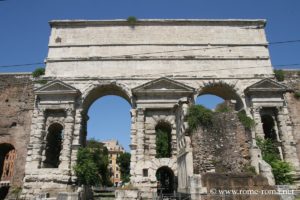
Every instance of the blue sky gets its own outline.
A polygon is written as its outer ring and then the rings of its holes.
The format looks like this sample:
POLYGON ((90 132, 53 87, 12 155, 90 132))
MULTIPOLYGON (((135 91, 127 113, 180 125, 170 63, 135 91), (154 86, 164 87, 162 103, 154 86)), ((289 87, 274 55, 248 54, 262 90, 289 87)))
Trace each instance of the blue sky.
MULTIPOLYGON (((129 16, 135 16, 140 19, 145 18, 184 18, 207 19, 234 19, 238 18, 245 19, 255 19, 253 18, 267 19, 266 35, 269 42, 293 40, 300 39, 300 0, 188 0, 184 1, 180 0, 117 0, 36 0, 7 0, 0 1, 0 72, 18 72, 31 71, 38 67, 44 65, 40 64, 31 66, 13 67, 6 68, 1 66, 29 63, 42 63, 47 56, 47 47, 50 31, 48 21, 56 19, 125 19, 129 16)), ((111 135, 122 142, 128 145, 129 137, 129 124, 130 120, 128 103, 123 99, 111 97, 104 97, 95 102, 89 112, 90 117, 89 126, 90 136, 111 135), (100 118, 101 113, 109 113, 113 115, 112 120, 105 122, 105 118, 100 118), (110 105, 114 108, 118 108, 118 112, 112 111, 107 109, 110 105), (119 110, 124 109, 125 114, 119 110), (103 127, 108 124, 108 128, 103 127)), ((289 43, 291 44, 274 45, 270 46, 270 54, 273 65, 300 63, 300 43, 289 43)), ((299 68, 300 66, 294 66, 291 68, 299 68)))

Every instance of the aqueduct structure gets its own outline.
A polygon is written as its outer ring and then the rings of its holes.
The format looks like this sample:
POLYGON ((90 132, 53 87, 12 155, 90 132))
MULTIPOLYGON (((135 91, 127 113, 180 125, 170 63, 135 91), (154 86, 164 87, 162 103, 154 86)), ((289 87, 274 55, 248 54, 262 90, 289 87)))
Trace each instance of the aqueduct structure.
POLYGON ((61 192, 74 190, 76 179, 73 168, 76 162, 78 148, 83 145, 86 139, 87 112, 91 104, 97 99, 106 95, 117 95, 127 100, 131 106, 131 183, 150 198, 152 192, 156 192, 157 181, 156 174, 159 169, 166 168, 177 177, 176 187, 179 192, 192 194, 205 192, 205 188, 201 184, 201 174, 195 173, 193 166, 193 147, 187 130, 188 126, 186 119, 188 107, 194 104, 196 97, 203 94, 214 94, 232 102, 235 106, 236 111, 244 110, 256 123, 255 129, 251 131, 249 155, 252 167, 268 179, 270 185, 274 183, 255 141, 256 136, 265 137, 263 120, 271 117, 276 125, 276 139, 282 143, 282 159, 293 164, 295 176, 299 175, 299 160, 292 126, 284 95, 288 88, 275 81, 264 30, 265 20, 139 20, 133 26, 122 20, 94 21, 74 20, 50 21, 51 31, 48 56, 46 60, 46 72, 42 79, 48 81, 44 85, 36 83, 34 108, 25 171, 23 194, 28 197, 40 193, 47 192, 55 195, 61 192), (155 128, 160 123, 168 123, 171 131, 171 155, 167 158, 156 158, 155 145, 155 128))

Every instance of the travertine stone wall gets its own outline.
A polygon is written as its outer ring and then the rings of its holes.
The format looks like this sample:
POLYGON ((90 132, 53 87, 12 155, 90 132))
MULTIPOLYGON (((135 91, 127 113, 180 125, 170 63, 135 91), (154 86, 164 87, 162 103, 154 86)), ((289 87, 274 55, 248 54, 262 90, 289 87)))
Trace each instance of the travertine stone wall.
POLYGON ((200 77, 231 77, 238 76, 251 77, 272 74, 272 72, 264 30, 265 20, 141 20, 133 27, 129 26, 127 22, 123 20, 97 21, 78 21, 67 20, 49 22, 52 28, 49 44, 49 51, 47 62, 46 75, 56 77, 98 77, 127 77, 164 76, 172 74, 180 76, 186 75, 200 77))
POLYGON ((11 184, 12 187, 22 186, 25 173, 25 162, 27 155, 27 146, 29 143, 30 129, 34 102, 33 83, 32 79, 31 74, 23 74, 0 74, 0 140, 0 144, 7 143, 13 145, 16 150, 17 155, 14 166, 14 173, 13 178, 11 184))

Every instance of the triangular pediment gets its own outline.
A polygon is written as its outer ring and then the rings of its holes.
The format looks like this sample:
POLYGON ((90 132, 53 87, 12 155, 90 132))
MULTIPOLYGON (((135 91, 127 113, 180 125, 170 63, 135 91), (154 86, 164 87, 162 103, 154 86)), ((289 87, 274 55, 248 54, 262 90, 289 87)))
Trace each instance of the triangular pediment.
POLYGON ((192 93, 194 92, 194 88, 191 87, 184 84, 165 77, 163 77, 146 83, 133 89, 133 93, 150 92, 154 93, 161 92, 187 92, 192 93))
POLYGON ((80 92, 77 89, 61 81, 57 80, 55 80, 35 90, 35 93, 38 94, 77 94, 80 92))
POLYGON ((264 79, 250 86, 245 90, 248 92, 260 92, 258 91, 265 92, 271 91, 274 92, 285 92, 287 89, 287 87, 277 82, 270 79, 264 79))

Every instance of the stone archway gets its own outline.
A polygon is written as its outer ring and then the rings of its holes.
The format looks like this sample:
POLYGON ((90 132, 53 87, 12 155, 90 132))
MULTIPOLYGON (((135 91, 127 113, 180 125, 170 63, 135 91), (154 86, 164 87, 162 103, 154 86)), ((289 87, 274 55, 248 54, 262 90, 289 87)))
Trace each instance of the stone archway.
POLYGON ((239 111, 240 110, 244 108, 244 104, 240 94, 238 93, 238 89, 236 89, 234 85, 227 84, 227 83, 222 81, 218 81, 216 82, 212 82, 204 83, 202 87, 199 89, 195 98, 202 95, 209 94, 217 96, 222 98, 226 101, 234 100, 235 102, 234 101, 235 110, 239 111))
POLYGON ((14 167, 14 163, 16 156, 16 151, 14 147, 10 144, 6 143, 2 144, 0 144, 0 169, 1 181, 10 181, 13 176, 14 167))
POLYGON ((84 114, 86 114, 89 108, 94 101, 104 96, 111 95, 113 95, 121 97, 125 99, 131 106, 132 107, 134 107, 134 104, 132 94, 130 89, 124 84, 119 83, 114 81, 115 82, 106 82, 95 84, 97 83, 89 84, 88 87, 83 89, 82 96, 82 104, 81 106, 84 114))
POLYGON ((2 143, 4 144, 0 144, 0 199, 5 199, 5 198, 8 193, 9 188, 13 177, 14 171, 14 164, 16 157, 16 151, 13 145, 6 143, 2 143))
MULTIPOLYGON (((89 118, 87 114, 90 107, 94 102, 102 97, 110 95, 112 95, 120 97, 126 100, 133 109, 134 104, 131 92, 126 85, 117 83, 118 82, 108 82, 110 83, 95 84, 91 84, 86 88, 84 90, 82 94, 80 105, 81 109, 82 120, 81 123, 83 124, 83 128, 80 133, 81 137, 85 137, 86 136, 81 134, 86 134, 86 130, 87 122, 89 118)), ((83 139, 84 141, 84 138, 80 138, 83 139)))
POLYGON ((175 193, 173 192, 176 191, 175 176, 173 170, 166 166, 164 166, 157 169, 156 173, 157 183, 157 191, 158 195, 163 195, 175 193))

